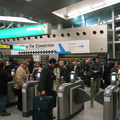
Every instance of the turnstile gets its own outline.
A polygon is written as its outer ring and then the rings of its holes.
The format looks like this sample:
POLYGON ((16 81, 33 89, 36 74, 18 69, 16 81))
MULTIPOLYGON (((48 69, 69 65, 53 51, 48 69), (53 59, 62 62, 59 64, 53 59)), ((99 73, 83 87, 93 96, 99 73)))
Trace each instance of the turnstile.
POLYGON ((74 83, 66 83, 62 85, 59 86, 58 95, 57 110, 57 119, 60 120, 69 120, 77 114, 84 109, 84 102, 88 100, 90 100, 90 98, 83 89, 84 89, 84 82, 81 80, 79 80, 74 83))
POLYGON ((110 85, 107 87, 106 87, 104 91, 100 92, 95 98, 96 101, 103 105, 103 120, 119 120, 120 118, 119 119, 120 111, 120 86, 119 88, 120 84, 120 83, 117 83, 117 85, 110 85))
POLYGON ((17 96, 14 94, 14 81, 10 81, 9 83, 8 81, 8 88, 7 92, 8 90, 7 99, 7 104, 8 108, 10 106, 16 105, 18 100, 17 96))
POLYGON ((104 92, 104 100, 103 115, 103 120, 118 120, 119 119, 120 111, 120 92, 119 83, 116 85, 111 85, 106 88, 104 92))
POLYGON ((36 90, 38 83, 38 81, 27 81, 27 82, 23 84, 22 89, 22 108, 23 106, 22 115, 23 117, 27 117, 31 115, 32 115, 33 107, 33 97, 37 95, 38 93, 36 90))

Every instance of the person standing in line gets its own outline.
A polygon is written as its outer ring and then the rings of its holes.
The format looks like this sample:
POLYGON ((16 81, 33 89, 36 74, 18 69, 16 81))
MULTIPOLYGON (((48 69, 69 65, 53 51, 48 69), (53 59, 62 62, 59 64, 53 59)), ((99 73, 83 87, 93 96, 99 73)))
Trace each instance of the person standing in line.
POLYGON ((101 58, 97 57, 96 56, 95 61, 90 67, 90 71, 93 72, 93 79, 94 77, 93 86, 93 90, 94 98, 96 96, 99 91, 101 81, 102 75, 102 65, 100 63, 100 59, 101 58))
POLYGON ((51 96, 52 94, 53 86, 53 82, 54 78, 53 71, 55 67, 56 63, 56 59, 55 58, 51 58, 42 70, 41 73, 40 79, 38 84, 38 88, 37 88, 41 95, 46 95, 51 96))
POLYGON ((40 62, 36 62, 35 65, 34 69, 33 67, 32 77, 33 75, 33 80, 37 80, 37 76, 36 76, 38 71, 40 70, 41 72, 42 68, 39 66, 41 65, 40 62))
POLYGON ((28 69, 30 74, 32 74, 35 62, 33 58, 31 58, 29 62, 28 69))
POLYGON ((77 60, 74 60, 73 65, 73 70, 75 73, 75 77, 77 81, 79 76, 80 77, 79 73, 80 71, 80 67, 77 60))
POLYGON ((18 97, 18 108, 21 112, 22 110, 22 85, 27 81, 26 70, 29 64, 27 61, 22 61, 21 65, 19 66, 16 72, 15 76, 14 89, 15 93, 18 97))
MULTIPOLYGON (((40 79, 38 84, 38 88, 37 88, 40 93, 40 95, 54 96, 53 95, 53 90, 54 86, 53 88, 54 75, 53 71, 56 65, 56 59, 55 58, 51 58, 48 62, 44 67, 41 72, 41 74, 40 79)), ((56 102, 56 101, 53 100, 53 102, 57 103, 56 102)), ((55 119, 55 116, 53 116, 53 119, 55 119)))
POLYGON ((59 78, 57 88, 58 90, 59 85, 63 84, 63 83, 68 81, 67 66, 66 68, 65 64, 63 60, 60 60, 58 64, 59 64, 59 78), (63 81, 62 79, 63 76, 63 81))
POLYGON ((0 61, 0 112, 1 116, 8 116, 12 114, 8 112, 6 112, 7 108, 6 109, 7 97, 7 86, 8 88, 7 84, 8 78, 8 74, 6 70, 4 68, 4 62, 2 61, 0 61))
POLYGON ((68 61, 66 65, 67 69, 67 72, 68 78, 66 82, 70 82, 70 73, 73 69, 73 66, 72 59, 68 59, 68 61))

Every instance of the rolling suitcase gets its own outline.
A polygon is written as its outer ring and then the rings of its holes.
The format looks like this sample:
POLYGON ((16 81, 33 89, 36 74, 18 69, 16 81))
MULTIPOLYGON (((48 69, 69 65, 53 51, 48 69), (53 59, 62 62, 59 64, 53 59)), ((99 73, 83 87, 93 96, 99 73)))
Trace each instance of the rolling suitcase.
POLYGON ((52 120, 52 116, 53 102, 53 97, 51 96, 45 96, 39 95, 41 96, 37 96, 33 97, 33 117, 32 115, 33 119, 31 120, 52 120))

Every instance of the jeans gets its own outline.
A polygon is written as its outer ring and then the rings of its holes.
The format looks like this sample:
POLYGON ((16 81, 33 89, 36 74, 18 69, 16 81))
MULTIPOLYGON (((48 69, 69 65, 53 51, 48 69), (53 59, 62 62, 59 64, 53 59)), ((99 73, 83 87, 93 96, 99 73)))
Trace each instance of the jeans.
POLYGON ((6 112, 6 107, 7 99, 7 95, 2 95, 4 96, 0 95, 0 113, 5 112, 6 112))

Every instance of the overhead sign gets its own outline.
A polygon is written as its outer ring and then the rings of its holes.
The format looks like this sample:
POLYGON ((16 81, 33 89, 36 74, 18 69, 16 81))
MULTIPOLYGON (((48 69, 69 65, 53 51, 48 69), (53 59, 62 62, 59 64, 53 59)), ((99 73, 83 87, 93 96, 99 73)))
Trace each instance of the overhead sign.
POLYGON ((23 44, 19 44, 26 47, 26 50, 24 51, 28 52, 33 51, 31 52, 40 51, 44 54, 46 53, 50 54, 48 53, 55 54, 64 54, 79 53, 90 53, 90 47, 89 40, 77 40, 73 41, 65 41, 53 42, 41 43, 37 43, 23 44))
POLYGON ((7 29, 3 30, 0 30, 0 39, 11 38, 19 37, 32 36, 39 35, 50 34, 51 32, 51 25, 47 23, 46 24, 42 24, 29 26, 22 27, 16 28, 7 29))
POLYGON ((0 48, 3 49, 11 49, 11 46, 9 45, 0 44, 0 48))
POLYGON ((26 50, 26 47, 17 45, 12 45, 12 49, 15 50, 24 50, 22 51, 26 50))
POLYGON ((22 50, 22 51, 26 50, 26 47, 24 46, 16 45, 12 45, 0 44, 0 49, 7 49, 18 50, 22 50))

